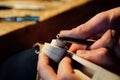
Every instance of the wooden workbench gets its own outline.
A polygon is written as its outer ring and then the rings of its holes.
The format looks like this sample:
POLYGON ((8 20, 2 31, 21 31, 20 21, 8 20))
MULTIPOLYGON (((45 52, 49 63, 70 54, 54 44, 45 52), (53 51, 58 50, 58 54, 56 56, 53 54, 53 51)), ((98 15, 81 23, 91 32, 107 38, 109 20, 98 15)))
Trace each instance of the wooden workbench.
MULTIPOLYGON (((24 16, 28 15, 33 16, 39 16, 40 18, 40 22, 44 21, 50 18, 60 14, 67 11, 80 5, 82 5, 88 2, 90 0, 61 0, 57 1, 1 1, 0 3, 4 4, 5 5, 9 5, 22 4, 31 5, 35 5, 44 6, 44 9, 38 10, 18 10, 14 9, 6 10, 0 10, 0 17, 8 16, 9 17, 20 16, 24 16)), ((29 25, 35 24, 35 22, 0 22, 0 36, 5 35, 11 32, 15 31, 19 29, 24 28, 29 25)))

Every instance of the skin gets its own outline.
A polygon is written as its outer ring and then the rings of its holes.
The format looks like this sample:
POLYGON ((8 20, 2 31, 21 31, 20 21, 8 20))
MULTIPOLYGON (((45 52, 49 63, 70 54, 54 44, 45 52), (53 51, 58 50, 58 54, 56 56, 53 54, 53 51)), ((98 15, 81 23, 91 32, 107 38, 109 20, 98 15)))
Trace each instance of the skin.
MULTIPOLYGON (((92 38, 92 39, 96 40, 95 43, 90 46, 89 45, 89 50, 86 50, 87 45, 77 44, 72 44, 69 50, 73 52, 77 55, 86 59, 92 62, 105 67, 106 66, 111 66, 118 70, 120 72, 119 68, 120 66, 120 61, 119 63, 120 57, 120 40, 118 32, 119 34, 120 32, 120 22, 119 24, 120 16, 120 7, 118 7, 104 12, 102 12, 96 15, 88 21, 86 23, 82 24, 81 25, 76 27, 71 30, 64 30, 60 31, 60 32, 59 36, 64 37, 71 37, 79 39, 88 39, 92 38), (118 23, 115 22, 118 21, 118 23)), ((54 70, 49 64, 50 64, 50 60, 49 60, 48 56, 45 55, 45 53, 40 53, 39 56, 38 65, 37 70, 38 68, 39 77, 40 75, 43 80, 80 80, 80 78, 74 74, 73 68, 72 68, 71 64, 72 62, 70 58, 68 57, 64 57, 59 64, 58 67, 57 74, 54 70)))
POLYGON ((59 64, 58 67, 57 73, 55 73, 54 69, 49 65, 50 61, 47 55, 43 53, 40 53, 39 56, 38 67, 37 67, 39 75, 39 77, 40 75, 42 79, 45 80, 81 80, 78 76, 74 74, 71 64, 72 62, 70 58, 68 57, 64 57, 59 64))
MULTIPOLYGON (((116 28, 116 26, 114 27, 115 24, 113 24, 114 22, 117 18, 118 17, 120 17, 120 7, 117 8, 113 9, 103 12, 102 12, 98 14, 92 18, 87 22, 71 30, 65 30, 61 31, 59 36, 64 37, 62 36, 67 37, 72 37, 80 39, 86 39, 91 38, 96 40, 94 44, 93 44, 88 48, 91 50, 86 50, 87 45, 73 44, 72 45, 69 50, 75 53, 79 56, 89 60, 97 64, 105 66, 103 65, 115 65, 113 61, 110 60, 108 56, 109 52, 109 50, 113 50, 115 52, 111 54, 119 55, 117 56, 120 60, 120 40, 118 35, 116 38, 116 34, 117 36, 119 32, 115 30, 116 28), (113 40, 114 38, 115 40, 115 41, 113 40)), ((117 24, 119 26, 117 26, 117 30, 120 30, 120 24, 117 24)), ((120 18, 119 19, 120 21, 120 18)))

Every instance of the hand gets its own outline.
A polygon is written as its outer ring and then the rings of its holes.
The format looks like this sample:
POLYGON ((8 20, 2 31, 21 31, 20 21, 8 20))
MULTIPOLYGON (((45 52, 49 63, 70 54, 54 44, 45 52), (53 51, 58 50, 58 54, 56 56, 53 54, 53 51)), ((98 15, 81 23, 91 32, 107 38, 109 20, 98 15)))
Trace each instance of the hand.
POLYGON ((120 68, 120 61, 119 63, 120 57, 120 40, 119 36, 120 26, 119 19, 120 21, 120 7, 113 9, 103 12, 100 13, 95 16, 87 22, 79 26, 78 27, 71 30, 64 30, 60 32, 59 36, 63 37, 71 37, 81 39, 87 39, 91 38, 96 40, 96 42, 90 46, 89 45, 89 50, 86 50, 87 45, 73 44, 72 45, 69 50, 76 53, 79 56, 89 60, 93 62, 102 66, 119 66, 120 68), (115 22, 118 21, 117 23, 115 22))
POLYGON ((43 53, 40 53, 39 56, 38 65, 37 69, 40 77, 44 80, 82 80, 77 76, 75 75, 73 70, 71 64, 72 63, 70 58, 68 57, 64 57, 59 64, 57 73, 55 73, 54 69, 49 65, 50 63, 50 61, 47 55, 43 53))

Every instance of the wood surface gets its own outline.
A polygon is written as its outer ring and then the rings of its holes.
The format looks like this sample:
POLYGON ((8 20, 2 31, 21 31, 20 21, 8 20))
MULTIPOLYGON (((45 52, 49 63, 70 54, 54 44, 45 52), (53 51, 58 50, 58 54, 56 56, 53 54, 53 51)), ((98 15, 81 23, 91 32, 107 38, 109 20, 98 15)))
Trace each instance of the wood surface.
MULTIPOLYGON (((20 10, 16 9, 4 10, 0 10, 0 17, 7 17, 5 16, 9 17, 22 16, 28 16, 26 15, 33 16, 39 16, 40 18, 40 22, 44 21, 50 18, 60 14, 69 10, 80 5, 82 5, 88 2, 90 0, 67 0, 51 1, 43 1, 45 0, 41 1, 18 1, 12 0, 14 1, 1 1, 0 4, 7 5, 23 4, 30 5, 35 5, 44 6, 44 9, 38 10, 20 10)), ((27 27, 29 25, 35 24, 36 23, 31 21, 29 22, 2 22, 4 21, 0 22, 0 36, 4 35, 19 29, 27 27)))

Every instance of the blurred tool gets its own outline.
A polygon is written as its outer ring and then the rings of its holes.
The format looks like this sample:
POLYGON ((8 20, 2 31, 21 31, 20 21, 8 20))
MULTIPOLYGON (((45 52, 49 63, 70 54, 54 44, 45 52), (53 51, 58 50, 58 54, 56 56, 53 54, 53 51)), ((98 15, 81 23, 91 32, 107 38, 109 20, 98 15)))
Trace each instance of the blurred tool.
POLYGON ((16 22, 29 21, 39 21, 41 19, 39 17, 35 16, 26 16, 22 17, 0 17, 0 21, 11 21, 16 22))
POLYGON ((41 10, 45 8, 45 6, 41 5, 28 5, 20 4, 16 4, 12 6, 12 8, 17 9, 24 9, 37 10, 41 10))
POLYGON ((29 4, 31 5, 19 4, 8 5, 6 4, 0 4, 0 9, 19 9, 32 10, 41 10, 45 9, 45 6, 43 5, 33 5, 29 4))
POLYGON ((2 5, 0 3, 0 10, 8 9, 12 9, 11 8, 10 6, 2 5))

